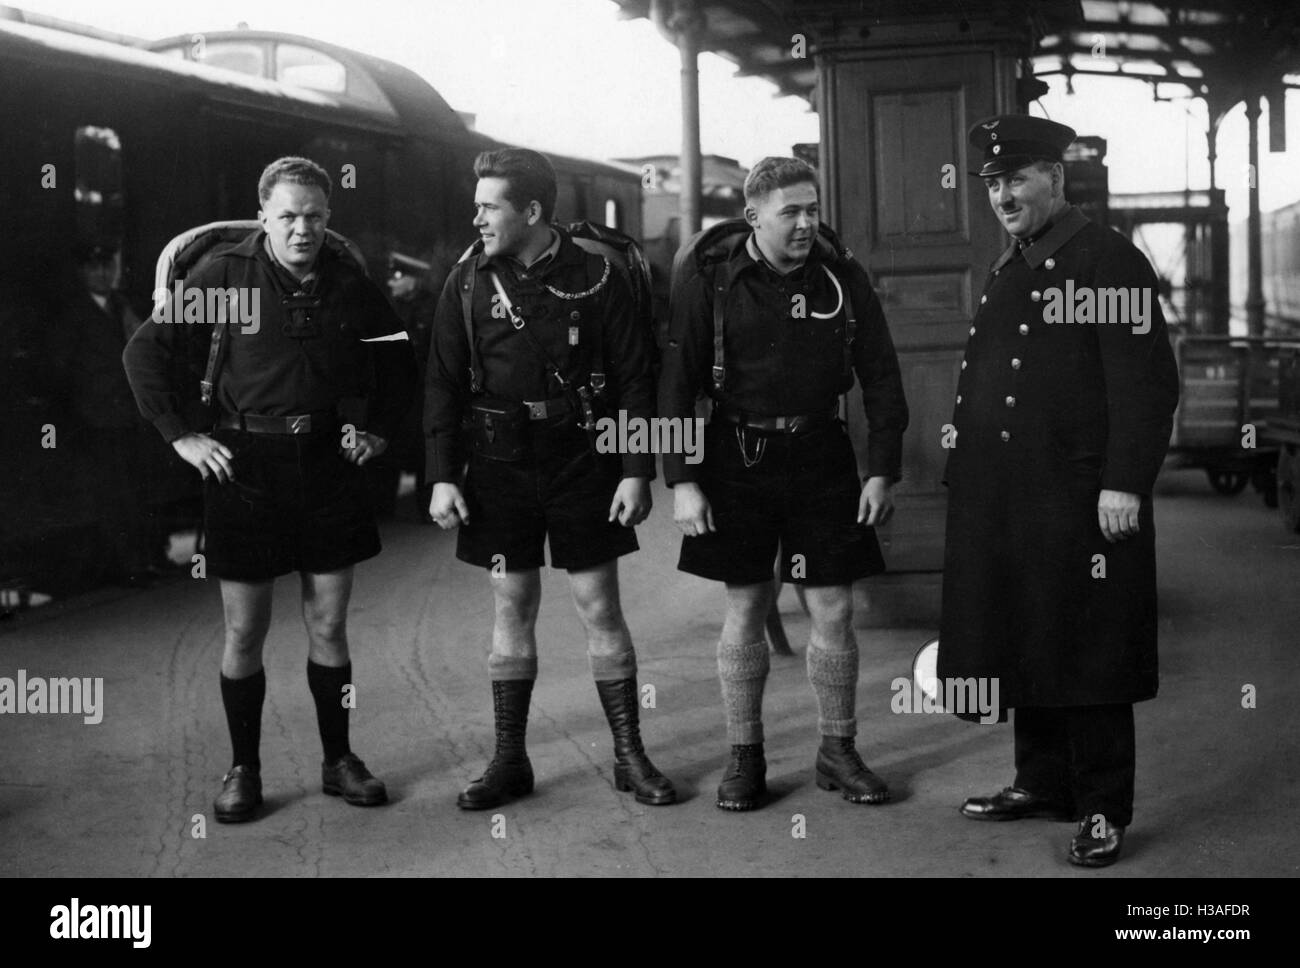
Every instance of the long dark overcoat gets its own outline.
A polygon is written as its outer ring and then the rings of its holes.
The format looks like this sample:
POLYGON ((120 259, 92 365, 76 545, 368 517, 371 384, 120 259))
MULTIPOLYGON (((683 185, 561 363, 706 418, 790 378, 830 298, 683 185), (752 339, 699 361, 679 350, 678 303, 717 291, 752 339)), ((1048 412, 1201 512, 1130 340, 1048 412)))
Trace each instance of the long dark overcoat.
POLYGON ((1167 449, 1178 392, 1178 379, 1150 263, 1127 239, 1069 208, 1044 236, 1022 250, 1014 243, 993 265, 973 321, 958 384, 946 474, 949 491, 938 675, 942 678, 998 677, 999 707, 1087 705, 1145 700, 1157 692, 1157 643, 1155 538, 1150 494, 1167 449), (1096 508, 1102 488, 1141 494, 1140 534, 1112 545, 1103 538, 1096 508), (1086 307, 1077 300, 1088 290, 1103 290, 1104 309, 1086 307), (1118 288, 1128 291, 1128 313, 1119 312, 1118 288))

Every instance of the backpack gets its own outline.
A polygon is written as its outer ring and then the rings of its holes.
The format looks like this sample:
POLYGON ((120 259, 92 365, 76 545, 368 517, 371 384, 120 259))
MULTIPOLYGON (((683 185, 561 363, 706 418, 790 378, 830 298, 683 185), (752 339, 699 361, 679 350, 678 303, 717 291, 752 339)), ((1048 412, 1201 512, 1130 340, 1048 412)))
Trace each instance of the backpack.
MULTIPOLYGON (((647 333, 652 354, 652 364, 657 369, 657 342, 654 336, 654 315, 649 264, 639 243, 621 231, 587 220, 578 220, 560 226, 581 249, 604 258, 606 273, 613 267, 627 284, 632 296, 634 323, 647 333)), ((461 294, 462 316, 471 354, 471 389, 477 394, 481 387, 473 330, 472 307, 476 279, 473 258, 483 251, 483 243, 479 238, 466 250, 458 261, 458 286, 461 294)), ((591 386, 598 391, 604 387, 604 361, 601 342, 598 338, 595 345, 591 386)))
MULTIPOLYGON (((162 250, 156 264, 153 314, 155 321, 159 321, 167 299, 178 282, 183 282, 194 271, 217 255, 238 245, 261 226, 260 221, 249 219, 213 222, 187 230, 174 237, 162 250)), ((200 384, 200 399, 204 408, 211 405, 217 376, 221 365, 227 329, 227 321, 220 317, 214 321, 205 372, 200 384)), ((340 255, 351 259, 364 275, 368 272, 361 250, 351 241, 337 232, 327 229, 325 245, 340 255)))
MULTIPOLYGON (((747 240, 752 229, 745 219, 738 217, 724 220, 696 234, 674 255, 670 280, 670 302, 675 306, 684 286, 708 267, 714 266, 712 311, 714 336, 713 387, 715 395, 723 394, 726 374, 724 352, 724 318, 727 299, 731 285, 730 260, 747 240)), ((819 252, 826 270, 842 297, 847 320, 844 337, 844 362, 846 373, 852 373, 851 345, 856 332, 856 317, 848 287, 840 282, 831 269, 845 267, 852 259, 852 253, 842 245, 836 233, 825 223, 819 222, 814 248, 819 252)))

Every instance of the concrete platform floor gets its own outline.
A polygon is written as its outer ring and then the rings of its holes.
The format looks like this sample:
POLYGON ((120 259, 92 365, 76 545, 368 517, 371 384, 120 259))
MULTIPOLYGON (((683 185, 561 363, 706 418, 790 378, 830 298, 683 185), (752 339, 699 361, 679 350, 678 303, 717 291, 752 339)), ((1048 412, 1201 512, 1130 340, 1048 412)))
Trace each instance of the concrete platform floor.
MULTIPOLYGON (((1071 826, 1047 821, 979 825, 955 811, 964 796, 996 790, 1012 777, 1010 728, 970 726, 943 715, 890 713, 891 684, 933 629, 861 630, 860 749, 895 792, 895 803, 882 807, 851 806, 812 783, 816 709, 800 656, 774 660, 766 704, 771 804, 751 814, 723 814, 712 802, 726 752, 713 660, 723 601, 720 588, 676 572, 669 494, 659 487, 650 524, 639 529, 643 550, 622 566, 624 604, 641 659, 641 682, 656 686, 656 708, 643 711, 643 730, 656 763, 678 783, 684 803, 648 808, 611 789, 611 749, 562 573, 546 572, 540 632, 542 671, 535 694, 528 742, 539 782, 535 795, 492 813, 463 813, 454 806, 456 791, 485 764, 493 740, 486 661, 492 599, 483 574, 453 559, 454 536, 400 521, 385 528, 386 553, 359 568, 350 626, 358 693, 352 745, 388 784, 391 805, 361 810, 321 794, 315 716, 305 682, 305 651, 295 579, 280 579, 266 661, 269 683, 261 748, 268 806, 259 822, 227 827, 211 821, 211 804, 230 755, 217 684, 222 622, 216 583, 182 579, 143 593, 100 594, 30 612, 0 632, 0 675, 104 677, 104 717, 97 726, 63 714, 0 716, 0 873, 7 876, 466 875, 1232 876, 1300 873, 1296 803, 1300 791, 1300 536, 1288 534, 1254 494, 1217 497, 1197 471, 1164 476, 1157 504, 1161 607, 1161 696, 1138 707, 1138 800, 1123 863, 1102 872, 1079 872, 1064 860, 1071 826), (1242 709, 1242 688, 1256 686, 1257 708, 1242 709), (198 816, 206 819, 206 837, 194 837, 198 816), (792 837, 797 815, 807 835, 792 837)), ((809 625, 788 589, 782 599, 791 640, 802 654, 809 625)))

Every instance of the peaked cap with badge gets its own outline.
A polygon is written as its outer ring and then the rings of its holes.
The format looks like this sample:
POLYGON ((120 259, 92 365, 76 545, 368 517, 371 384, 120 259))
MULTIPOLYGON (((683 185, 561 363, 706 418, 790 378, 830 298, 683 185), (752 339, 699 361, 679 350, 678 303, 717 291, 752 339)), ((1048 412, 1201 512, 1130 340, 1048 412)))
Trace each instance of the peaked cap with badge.
POLYGON ((968 141, 982 156, 981 167, 969 173, 978 177, 991 177, 1014 171, 1038 160, 1061 161, 1066 150, 1076 137, 1076 131, 1068 126, 1045 119, 1022 115, 1004 115, 991 117, 975 123, 968 132, 968 141))

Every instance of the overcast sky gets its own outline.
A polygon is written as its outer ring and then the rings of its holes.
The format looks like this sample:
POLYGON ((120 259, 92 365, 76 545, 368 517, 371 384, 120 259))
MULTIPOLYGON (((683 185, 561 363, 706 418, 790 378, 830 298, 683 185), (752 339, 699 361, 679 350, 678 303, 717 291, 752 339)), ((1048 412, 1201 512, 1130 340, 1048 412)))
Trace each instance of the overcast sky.
MULTIPOLYGON (((456 109, 477 113, 479 130, 506 141, 580 156, 603 158, 674 152, 679 148, 679 63, 676 52, 646 20, 622 21, 610 0, 286 0, 221 0, 216 3, 154 0, 108 3, 98 0, 27 0, 13 6, 145 38, 232 28, 244 20, 253 28, 304 34, 393 60, 423 75, 456 109)), ((1108 139, 1111 190, 1119 192, 1170 190, 1207 187, 1204 102, 1190 100, 1155 103, 1146 84, 1079 76, 1074 96, 1065 96, 1060 78, 1034 111, 1108 139)), ((712 54, 701 57, 701 138, 704 151, 731 156, 747 165, 767 154, 789 154, 792 143, 818 140, 817 118, 800 98, 775 98, 775 86, 759 78, 733 78, 734 65, 712 54)), ((1290 151, 1280 155, 1261 154, 1261 205, 1266 211, 1300 199, 1300 92, 1291 91, 1286 102, 1290 151)), ((1246 126, 1241 105, 1223 123, 1219 140, 1218 182, 1226 189, 1233 222, 1245 217, 1246 192, 1246 126)))

